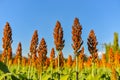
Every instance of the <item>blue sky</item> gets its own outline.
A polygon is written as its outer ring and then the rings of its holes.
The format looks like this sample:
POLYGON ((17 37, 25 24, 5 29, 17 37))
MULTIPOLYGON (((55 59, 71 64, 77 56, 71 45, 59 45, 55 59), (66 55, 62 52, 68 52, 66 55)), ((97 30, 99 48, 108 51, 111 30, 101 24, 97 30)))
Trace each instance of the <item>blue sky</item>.
POLYGON ((99 52, 103 50, 101 44, 103 43, 107 43, 112 42, 113 38, 113 34, 114 32, 118 32, 120 35, 120 1, 118 0, 58 0, 33 0, 7 0, 0 0, 0 46, 0 50, 2 50, 2 44, 3 30, 4 26, 7 21, 10 23, 12 29, 13 35, 13 43, 12 45, 13 51, 15 54, 18 43, 19 42, 23 43, 22 44, 23 50, 23 55, 25 55, 26 56, 29 51, 30 42, 34 31, 35 30, 37 29, 39 34, 39 43, 42 37, 44 37, 46 41, 48 49, 48 57, 52 47, 56 47, 54 46, 53 37, 53 30, 55 26, 57 20, 59 20, 60 21, 64 31, 65 46, 63 50, 64 54, 65 58, 66 57, 70 54, 73 55, 73 50, 71 46, 72 41, 71 38, 71 32, 74 18, 76 17, 79 18, 80 24, 81 24, 83 28, 82 33, 82 37, 84 41, 83 47, 84 45, 85 49, 85 53, 89 54, 87 50, 87 38, 89 33, 91 29, 94 29, 95 33, 96 33, 97 39, 99 43, 98 48, 99 52))

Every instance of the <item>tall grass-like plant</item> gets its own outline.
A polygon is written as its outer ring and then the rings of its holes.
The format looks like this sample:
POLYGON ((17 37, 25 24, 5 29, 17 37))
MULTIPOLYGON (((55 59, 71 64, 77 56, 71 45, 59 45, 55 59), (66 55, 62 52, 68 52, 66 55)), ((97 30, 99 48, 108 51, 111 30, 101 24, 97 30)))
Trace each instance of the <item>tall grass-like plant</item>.
POLYGON ((22 60, 22 47, 21 42, 19 42, 16 52, 15 60, 16 60, 18 66, 18 70, 19 72, 20 68, 22 60))
MULTIPOLYGON (((30 53, 31 57, 37 56, 36 55, 38 43, 38 32, 39 31, 35 30, 33 35, 32 38, 30 46, 30 51, 31 55, 30 53)), ((34 64, 35 60, 35 58, 32 58, 32 64, 34 64)))
POLYGON ((58 55, 58 80, 60 80, 60 62, 59 58, 60 54, 60 50, 61 52, 64 47, 64 44, 65 40, 63 40, 63 30, 59 21, 57 21, 55 26, 53 35, 54 37, 54 42, 58 55))
POLYGON ((79 22, 79 19, 77 18, 75 18, 74 21, 72 28, 72 42, 73 40, 72 48, 73 48, 76 60, 76 80, 78 80, 78 57, 81 51, 81 47, 83 43, 81 36, 82 32, 82 27, 79 22))
POLYGON ((6 24, 4 28, 2 42, 3 40, 3 45, 2 46, 4 50, 3 49, 2 60, 3 62, 8 65, 8 61, 13 57, 12 56, 12 50, 11 45, 13 41, 12 38, 12 30, 9 23, 7 21, 6 24), (8 59, 9 59, 9 60, 8 60, 8 59))
POLYGON ((50 60, 51 70, 51 79, 53 79, 53 74, 52 76, 53 72, 53 68, 55 64, 55 52, 53 47, 51 50, 50 56, 50 60))
POLYGON ((39 31, 35 30, 33 35, 32 38, 30 45, 30 54, 28 54, 30 62, 28 73, 28 79, 30 79, 30 76, 31 66, 33 66, 36 60, 37 56, 36 55, 38 42, 38 32, 39 31), (31 61, 31 59, 32 59, 32 60, 31 61))
POLYGON ((46 54, 47 56, 47 46, 44 38, 42 38, 38 47, 38 59, 39 63, 38 66, 40 70, 40 75, 39 73, 40 77, 39 76, 40 80, 42 80, 42 74, 43 68, 45 64, 45 62, 47 58, 46 54))
POLYGON ((98 43, 95 35, 94 30, 91 30, 89 34, 87 43, 88 47, 88 49, 92 57, 92 75, 94 78, 94 72, 95 62, 97 58, 97 45, 98 43))

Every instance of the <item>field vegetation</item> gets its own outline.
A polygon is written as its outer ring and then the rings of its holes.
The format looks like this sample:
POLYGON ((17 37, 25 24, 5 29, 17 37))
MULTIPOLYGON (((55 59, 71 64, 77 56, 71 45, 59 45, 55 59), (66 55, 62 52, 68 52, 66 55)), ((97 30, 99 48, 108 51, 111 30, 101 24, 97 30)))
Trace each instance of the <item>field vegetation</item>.
POLYGON ((45 40, 43 36, 39 43, 38 31, 36 29, 34 32, 31 39, 29 50, 28 57, 26 57, 22 56, 22 43, 18 41, 18 46, 16 49, 16 54, 13 58, 12 53, 12 41, 13 43, 12 36, 12 29, 9 23, 7 21, 6 23, 3 30, 2 45, 3 50, 0 59, 0 80, 120 80, 120 49, 118 37, 118 33, 114 32, 114 38, 113 43, 107 44, 108 43, 103 44, 105 47, 105 53, 103 53, 101 57, 98 56, 98 52, 97 45, 99 45, 97 41, 97 38, 94 30, 91 30, 89 34, 88 35, 87 42, 84 42, 81 37, 82 33, 85 34, 82 31, 82 26, 80 23, 78 18, 75 18, 71 29, 71 35, 72 43, 70 43, 73 49, 73 52, 74 56, 68 55, 68 58, 64 58, 64 53, 62 51, 65 46, 64 34, 63 29, 61 23, 57 21, 53 31, 53 36, 54 42, 55 48, 52 48, 50 53, 48 53, 47 49, 47 45, 45 40), (88 50, 90 54, 90 56, 86 56, 84 49, 83 42, 87 44, 88 50), (47 54, 51 54, 48 57, 47 54))

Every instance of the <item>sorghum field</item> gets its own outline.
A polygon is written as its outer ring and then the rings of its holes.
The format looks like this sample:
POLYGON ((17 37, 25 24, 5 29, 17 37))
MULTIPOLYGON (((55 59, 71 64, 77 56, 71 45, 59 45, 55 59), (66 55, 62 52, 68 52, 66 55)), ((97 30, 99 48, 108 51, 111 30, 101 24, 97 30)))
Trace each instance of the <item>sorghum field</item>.
POLYGON ((89 46, 84 46, 89 48, 88 49, 90 56, 88 56, 84 53, 84 49, 83 42, 81 35, 85 33, 82 33, 82 27, 80 23, 78 18, 75 18, 73 22, 71 34, 72 43, 70 43, 73 49, 73 52, 74 56, 69 55, 68 58, 64 58, 64 54, 62 51, 65 45, 64 34, 63 29, 60 22, 58 21, 57 21, 53 31, 53 36, 55 48, 52 48, 49 56, 47 56, 48 52, 47 50, 47 46, 46 42, 44 38, 41 39, 39 44, 38 32, 39 31, 35 30, 31 38, 31 40, 29 50, 28 57, 23 57, 22 54, 22 43, 20 42, 19 41, 18 46, 16 49, 16 55, 12 57, 12 47, 11 45, 13 41, 12 38, 12 29, 9 23, 7 21, 6 24, 3 29, 2 46, 3 50, 1 55, 0 58, 0 80, 120 80, 120 50, 118 42, 118 33, 114 32, 114 39, 113 44, 104 44, 105 48, 105 53, 103 53, 101 58, 98 56, 98 52, 97 45, 99 45, 97 41, 97 37, 94 30, 91 30, 89 34, 88 35, 87 42, 84 42, 89 46))

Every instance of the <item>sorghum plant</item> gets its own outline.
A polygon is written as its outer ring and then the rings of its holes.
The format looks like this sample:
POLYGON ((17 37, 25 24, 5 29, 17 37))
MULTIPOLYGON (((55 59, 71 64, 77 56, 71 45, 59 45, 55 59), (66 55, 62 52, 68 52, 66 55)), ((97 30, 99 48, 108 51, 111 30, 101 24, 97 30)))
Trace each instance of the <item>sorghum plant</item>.
POLYGON ((7 60, 12 58, 12 50, 11 45, 13 41, 12 38, 12 30, 9 23, 7 21, 6 24, 4 28, 2 42, 3 40, 3 45, 2 46, 4 50, 3 49, 2 60, 5 64, 8 64, 8 61, 10 60, 7 60))
POLYGON ((60 68, 59 67, 60 67, 59 63, 60 64, 59 58, 60 52, 60 50, 61 52, 64 47, 64 44, 65 40, 63 40, 63 30, 59 21, 57 21, 55 26, 53 35, 54 37, 54 42, 57 52, 58 50, 58 72, 59 76, 58 74, 58 80, 60 80, 60 72, 59 74, 60 68))
POLYGON ((97 53, 97 45, 98 43, 95 35, 94 30, 91 30, 89 34, 88 39, 87 46, 88 44, 88 49, 92 57, 92 75, 94 78, 94 66, 97 59, 98 54, 97 53))
POLYGON ((76 80, 78 80, 78 56, 81 51, 81 47, 83 43, 81 36, 82 32, 82 27, 79 22, 79 19, 77 18, 75 18, 74 23, 72 27, 72 42, 73 40, 72 48, 73 48, 76 59, 76 80))

